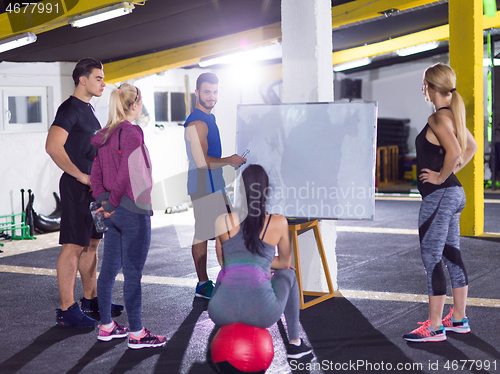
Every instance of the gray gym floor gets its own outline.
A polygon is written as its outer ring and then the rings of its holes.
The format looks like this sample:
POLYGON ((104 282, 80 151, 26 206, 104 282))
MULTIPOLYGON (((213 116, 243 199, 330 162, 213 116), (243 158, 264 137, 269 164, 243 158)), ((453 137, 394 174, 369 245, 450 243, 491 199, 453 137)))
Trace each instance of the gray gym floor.
MULTIPOLYGON (((426 320, 428 315, 425 275, 420 257, 418 236, 416 232, 419 204, 419 199, 377 198, 374 221, 339 221, 337 233, 338 291, 336 297, 301 311, 301 337, 314 348, 314 357, 297 362, 287 362, 283 341, 284 321, 269 328, 275 347, 275 356, 268 373, 328 372, 471 373, 500 373, 500 335, 498 326, 500 302, 500 234, 499 195, 485 195, 485 232, 498 233, 489 237, 461 239, 461 249, 469 277, 469 305, 467 311, 473 332, 462 335, 449 332, 447 341, 434 343, 406 343, 401 336, 417 327, 417 322, 426 320)), ((169 341, 164 348, 128 350, 124 339, 105 342, 97 342, 97 329, 80 331, 55 327, 55 310, 59 304, 55 268, 59 251, 56 233, 40 235, 33 241, 2 242, 0 258, 0 373, 214 373, 207 361, 207 346, 214 327, 206 311, 207 302, 194 297, 195 274, 190 249, 193 230, 192 210, 167 216, 159 212, 155 214, 151 248, 143 276, 143 323, 151 332, 166 335, 169 341)), ((215 279, 219 270, 212 243, 210 243, 208 265, 211 278, 215 279)), ((122 303, 122 282, 118 278, 114 290, 114 301, 122 303)), ((82 295, 81 283, 78 278, 75 293, 78 300, 82 295)), ((125 311, 117 320, 120 324, 128 324, 125 311)))

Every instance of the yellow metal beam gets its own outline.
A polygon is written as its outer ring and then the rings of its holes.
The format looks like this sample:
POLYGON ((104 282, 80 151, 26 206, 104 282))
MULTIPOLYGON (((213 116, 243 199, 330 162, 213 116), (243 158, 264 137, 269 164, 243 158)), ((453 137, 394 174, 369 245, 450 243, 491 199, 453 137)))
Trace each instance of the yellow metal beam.
POLYGON ((150 54, 103 64, 107 82, 113 83, 156 73, 170 69, 197 63, 203 58, 219 54, 236 52, 241 50, 242 41, 245 40, 248 48, 253 48, 271 43, 281 37, 281 23, 277 23, 254 29, 185 46, 150 54))
MULTIPOLYGON (((36 34, 54 29, 68 24, 69 18, 108 6, 123 2, 115 0, 88 0, 84 1, 72 0, 45 0, 38 3, 19 8, 11 7, 12 12, 7 12, 0 14, 0 40, 4 39, 26 32, 31 32, 36 34)), ((20 2, 16 4, 22 4, 22 0, 20 2)))
POLYGON ((336 52, 333 53, 333 65, 366 57, 370 57, 381 54, 395 51, 407 47, 428 42, 446 40, 449 38, 449 34, 448 25, 444 25, 438 27, 381 42, 371 44, 364 46, 336 52))
MULTIPOLYGON (((444 25, 438 27, 411 34, 381 42, 371 44, 364 46, 336 52, 333 52, 333 63, 334 65, 366 57, 372 57, 381 54, 395 51, 404 48, 433 41, 441 41, 450 39, 449 25, 444 25)), ((500 27, 500 12, 498 12, 496 17, 490 18, 482 15, 482 29, 496 28, 500 27)))
MULTIPOLYGON (((245 37, 244 33, 238 33, 234 39, 233 35, 160 52, 111 63, 105 65, 107 81, 111 83, 125 80, 174 68, 197 63, 202 59, 220 53, 228 53, 239 50, 239 41, 245 37)), ((371 57, 379 54, 391 52, 407 47, 432 41, 449 40, 449 25, 444 25, 438 27, 393 39, 347 50, 333 52, 332 61, 334 65, 345 62, 365 57, 371 57)), ((247 39, 255 40, 253 46, 264 45, 281 37, 280 23, 276 23, 265 27, 266 31, 261 28, 248 31, 247 39)), ((500 27, 500 13, 494 18, 483 17, 483 29, 500 27)), ((280 71, 279 67, 276 71, 280 71)))
POLYGON ((435 2, 437 0, 358 0, 332 7, 332 28, 334 29, 341 26, 381 16, 380 12, 381 12, 391 9, 405 10, 435 2))
POLYGON ((457 175, 463 186, 467 197, 467 203, 461 215, 461 235, 476 236, 482 234, 484 230, 484 199, 483 180, 484 172, 483 167, 484 157, 483 84, 483 28, 485 23, 483 17, 483 0, 449 0, 450 41, 450 64, 457 74, 457 90, 463 97, 466 107, 466 123, 478 145, 478 150, 470 163, 460 171, 457 175))

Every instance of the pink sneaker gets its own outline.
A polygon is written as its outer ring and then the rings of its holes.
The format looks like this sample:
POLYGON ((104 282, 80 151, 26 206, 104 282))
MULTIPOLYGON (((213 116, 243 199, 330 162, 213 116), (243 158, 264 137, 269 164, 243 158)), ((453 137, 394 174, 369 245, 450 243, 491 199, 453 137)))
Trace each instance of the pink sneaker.
POLYGON ((130 334, 128 342, 128 347, 132 349, 137 349, 153 347, 160 347, 165 345, 167 340, 165 336, 153 335, 146 329, 144 327, 141 335, 139 339, 130 334))
POLYGON ((100 326, 99 331, 98 340, 103 341, 109 341, 113 339, 122 338, 126 338, 129 333, 129 329, 113 321, 113 325, 109 330, 105 329, 102 325, 100 326))
POLYGON ((464 318, 460 321, 456 321, 452 316, 454 309, 455 308, 450 308, 450 312, 442 321, 442 323, 447 331, 452 331, 458 333, 467 333, 471 331, 468 318, 466 317, 464 318))
POLYGON ((446 340, 446 331, 443 325, 442 325, 436 330, 432 328, 430 320, 423 322, 417 322, 422 326, 414 330, 409 333, 404 335, 403 338, 408 341, 415 342, 421 342, 442 341, 446 340))

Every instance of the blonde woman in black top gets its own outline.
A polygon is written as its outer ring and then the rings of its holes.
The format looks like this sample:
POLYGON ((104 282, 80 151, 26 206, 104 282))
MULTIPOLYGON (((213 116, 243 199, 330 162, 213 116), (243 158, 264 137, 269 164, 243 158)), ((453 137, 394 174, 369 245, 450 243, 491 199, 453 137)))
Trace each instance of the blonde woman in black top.
POLYGON ((454 71, 447 65, 439 63, 430 67, 425 71, 422 90, 426 100, 433 104, 436 111, 428 119, 428 123, 416 139, 418 187, 422 197, 422 202, 419 215, 419 232, 421 253, 427 276, 429 303, 429 319, 425 322, 419 322, 422 326, 405 335, 404 340, 416 342, 441 341, 446 340, 446 331, 465 333, 470 331, 469 322, 465 312, 468 288, 467 274, 459 251, 460 237, 460 228, 459 224, 460 214, 465 205, 465 193, 455 174, 471 160, 477 149, 477 144, 465 124, 465 106, 462 98, 455 88, 456 78, 454 71), (447 288, 443 265, 443 260, 450 275, 454 304, 447 316, 442 320, 447 288))

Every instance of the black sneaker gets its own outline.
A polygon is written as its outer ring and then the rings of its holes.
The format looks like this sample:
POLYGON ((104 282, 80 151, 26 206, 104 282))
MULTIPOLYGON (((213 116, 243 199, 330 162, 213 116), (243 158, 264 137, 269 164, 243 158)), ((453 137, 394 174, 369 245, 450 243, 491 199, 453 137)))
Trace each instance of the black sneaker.
POLYGON ((65 327, 84 328, 93 328, 97 325, 97 321, 89 317, 83 313, 76 302, 65 311, 60 310, 62 309, 56 309, 56 325, 65 327))
POLYGON ((287 357, 290 359, 298 359, 312 353, 312 349, 308 346, 301 340, 301 342, 300 346, 297 346, 293 344, 289 343, 287 346, 287 357))
MULTIPOLYGON (((82 312, 88 316, 95 319, 100 320, 100 316, 97 297, 89 300, 84 297, 80 299, 82 312)), ((115 317, 120 316, 124 309, 123 305, 111 303, 111 317, 115 317)))

